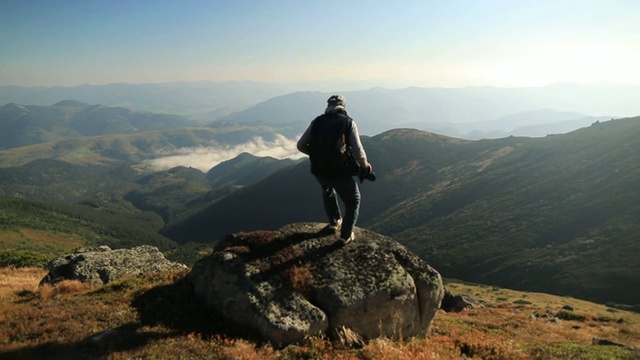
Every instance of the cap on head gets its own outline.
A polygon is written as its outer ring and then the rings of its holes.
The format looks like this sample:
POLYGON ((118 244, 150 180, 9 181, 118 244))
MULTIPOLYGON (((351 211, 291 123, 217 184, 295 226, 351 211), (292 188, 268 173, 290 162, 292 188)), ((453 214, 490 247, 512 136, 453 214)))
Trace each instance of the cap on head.
POLYGON ((341 95, 332 95, 327 101, 328 105, 337 106, 346 106, 346 102, 345 98, 341 95))

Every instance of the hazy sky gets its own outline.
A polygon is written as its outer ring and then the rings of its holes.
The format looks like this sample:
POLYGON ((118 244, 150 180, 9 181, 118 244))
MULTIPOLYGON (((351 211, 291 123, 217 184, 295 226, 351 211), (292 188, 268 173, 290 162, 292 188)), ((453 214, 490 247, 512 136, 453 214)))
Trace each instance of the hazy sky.
POLYGON ((65 85, 209 80, 213 81, 244 80, 279 82, 330 80, 374 80, 382 86, 458 86, 481 85, 514 86, 542 85, 558 82, 584 82, 607 81, 640 85, 640 1, 490 0, 343 1, 259 0, 192 1, 188 0, 0 0, 0 85, 65 85))

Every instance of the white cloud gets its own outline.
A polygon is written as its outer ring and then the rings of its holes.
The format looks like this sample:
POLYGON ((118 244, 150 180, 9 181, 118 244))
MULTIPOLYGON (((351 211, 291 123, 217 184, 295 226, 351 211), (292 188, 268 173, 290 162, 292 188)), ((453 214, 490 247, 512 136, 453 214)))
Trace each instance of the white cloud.
POLYGON ((220 163, 234 158, 240 154, 245 152, 260 157, 271 157, 279 159, 286 159, 284 158, 297 159, 305 156, 297 150, 296 144, 297 140, 287 138, 282 135, 277 135, 275 141, 266 141, 260 137, 256 137, 251 141, 244 144, 231 146, 186 148, 181 148, 175 151, 161 153, 158 158, 145 162, 145 165, 149 166, 156 170, 166 170, 178 166, 192 167, 200 170, 206 172, 220 163))

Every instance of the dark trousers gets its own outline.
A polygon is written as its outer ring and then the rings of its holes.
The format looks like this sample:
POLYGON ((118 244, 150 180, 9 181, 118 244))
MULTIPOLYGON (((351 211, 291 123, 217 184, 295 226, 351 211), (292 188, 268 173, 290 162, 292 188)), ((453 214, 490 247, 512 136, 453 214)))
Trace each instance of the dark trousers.
POLYGON ((322 188, 322 195, 324 208, 329 220, 330 224, 335 225, 340 218, 343 220, 340 233, 340 237, 345 239, 349 238, 354 228, 359 214, 360 198, 359 188, 354 178, 349 176, 345 176, 333 178, 328 178, 316 176, 316 177, 322 188), (338 195, 344 204, 344 216, 341 215, 337 197, 338 195))

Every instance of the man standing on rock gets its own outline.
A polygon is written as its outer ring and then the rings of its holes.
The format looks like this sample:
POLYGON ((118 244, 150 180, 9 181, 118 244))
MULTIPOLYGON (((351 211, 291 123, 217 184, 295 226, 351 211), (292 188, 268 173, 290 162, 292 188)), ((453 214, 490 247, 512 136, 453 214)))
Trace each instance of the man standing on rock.
POLYGON ((327 101, 328 105, 324 113, 314 119, 297 143, 298 150, 310 156, 311 172, 321 185, 324 208, 329 220, 329 227, 335 231, 339 231, 340 240, 344 245, 355 239, 353 231, 359 214, 360 196, 358 185, 353 177, 359 172, 366 175, 372 175, 372 166, 367 160, 366 154, 361 142, 356 124, 347 114, 345 98, 341 95, 332 95, 327 101), (338 204, 336 193, 345 204, 345 213, 343 219, 338 204))

